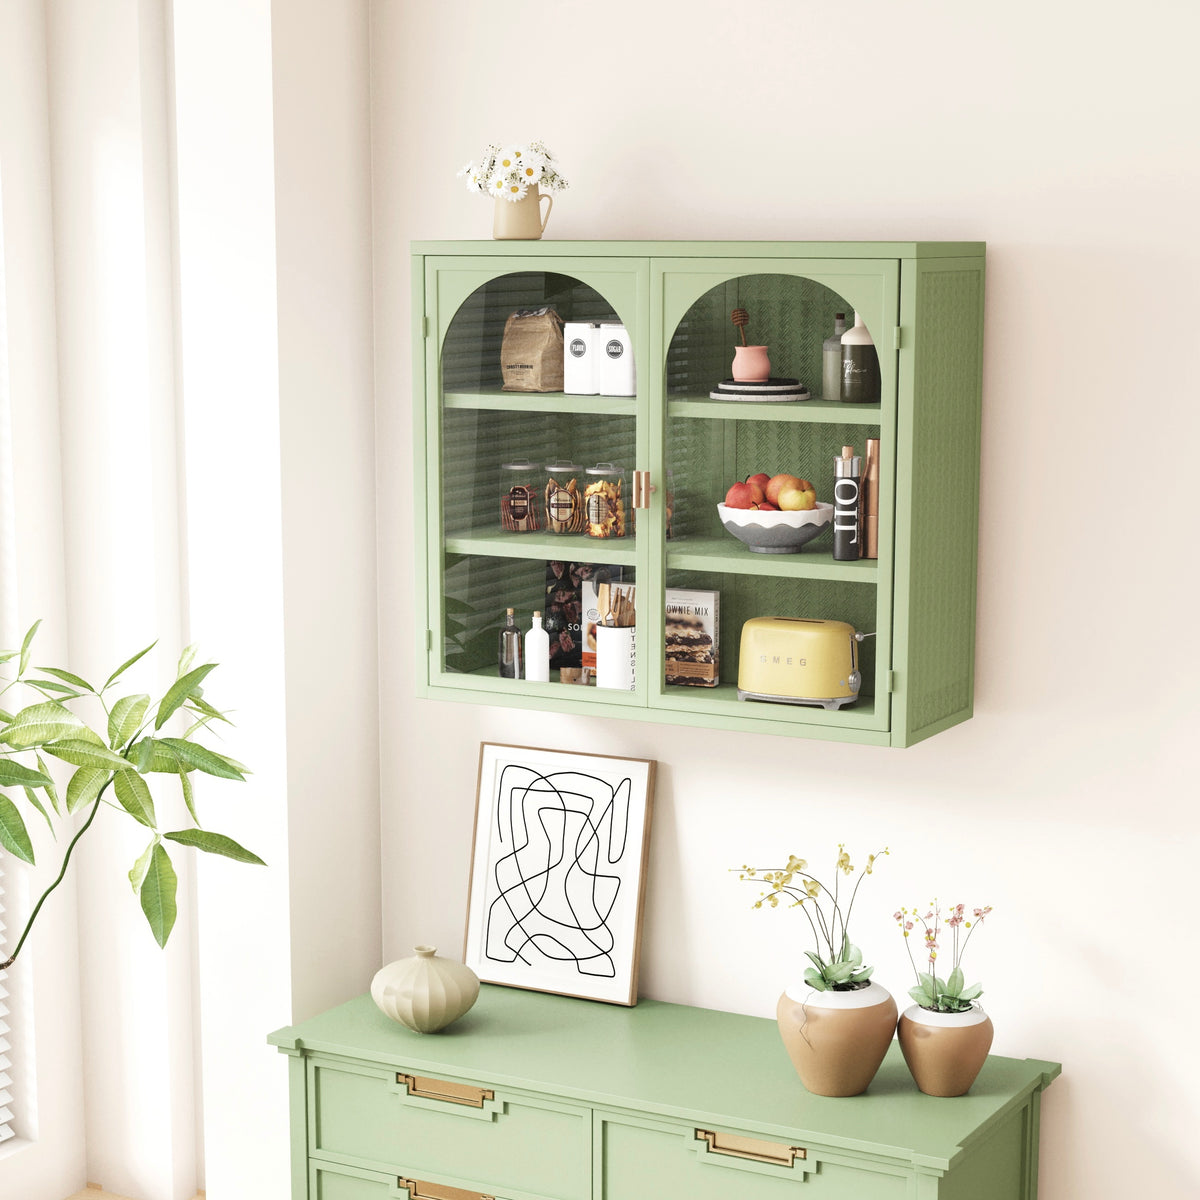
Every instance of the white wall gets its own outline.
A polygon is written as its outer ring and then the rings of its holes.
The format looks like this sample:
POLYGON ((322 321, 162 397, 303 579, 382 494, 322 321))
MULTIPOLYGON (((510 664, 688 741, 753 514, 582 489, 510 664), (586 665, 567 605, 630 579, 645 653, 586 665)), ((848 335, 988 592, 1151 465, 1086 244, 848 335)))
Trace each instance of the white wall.
POLYGON ((416 941, 461 945, 478 742, 497 740, 658 758, 660 767, 643 957, 644 995, 768 1016, 805 943, 792 913, 754 913, 727 866, 802 856, 831 862, 839 840, 860 857, 886 843, 893 850, 864 889, 856 933, 886 985, 902 996, 910 981, 892 910, 938 895, 996 907, 971 952, 996 1028, 997 1053, 1062 1060, 1065 1072, 1043 1101, 1043 1200, 1191 1195, 1200 1184, 1194 1049, 1184 1009, 1169 998, 1198 984, 1189 878, 1200 842, 1189 739, 1197 714, 1193 488, 1186 462, 1198 432, 1195 331, 1200 312, 1194 222, 1200 199, 1195 141, 1197 9, 1165 0, 1104 14, 1073 5, 924 3, 668 3, 411 5, 376 1, 372 10, 382 698, 386 958, 400 957, 416 941), (487 141, 539 136, 558 152, 572 188, 557 198, 547 233, 557 238, 986 239, 988 250, 977 709, 973 721, 906 752, 538 715, 414 700, 408 240, 489 237, 489 202, 469 195, 453 173, 487 141), (1154 1006, 1148 1018, 1123 1022, 1135 994, 1154 1006), (436 773, 440 803, 414 804, 436 773))

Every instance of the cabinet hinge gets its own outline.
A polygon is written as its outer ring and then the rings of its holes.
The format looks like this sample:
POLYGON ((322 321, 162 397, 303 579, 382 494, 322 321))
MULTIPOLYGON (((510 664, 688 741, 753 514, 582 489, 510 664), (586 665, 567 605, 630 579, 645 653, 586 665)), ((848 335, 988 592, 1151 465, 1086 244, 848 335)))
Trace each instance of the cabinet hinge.
POLYGON ((432 650, 433 638, 432 630, 428 629, 425 632, 425 647, 426 651, 432 650))
POLYGON ((422 336, 424 339, 428 339, 430 335, 429 324, 429 320, 427 316, 422 316, 422 336))
POLYGON ((893 341, 893 348, 897 350, 901 349, 902 343, 902 327, 898 326, 894 328, 893 341))
POLYGON ((890 671, 887 673, 886 686, 886 690, 890 695, 896 691, 897 680, 895 671, 890 671))

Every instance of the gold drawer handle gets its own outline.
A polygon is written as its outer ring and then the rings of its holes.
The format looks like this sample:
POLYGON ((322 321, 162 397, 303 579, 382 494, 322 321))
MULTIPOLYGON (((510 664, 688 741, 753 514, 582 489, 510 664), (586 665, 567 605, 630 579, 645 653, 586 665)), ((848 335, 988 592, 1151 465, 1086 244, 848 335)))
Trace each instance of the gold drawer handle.
POLYGON ((807 1153, 805 1148, 781 1144, 734 1134, 695 1129, 696 1139, 707 1142, 710 1153, 725 1155, 789 1168, 793 1167, 796 1159, 806 1159, 807 1153))
POLYGON ((427 1182, 399 1178, 398 1189, 407 1189, 411 1200, 495 1200, 492 1196, 481 1193, 444 1185, 439 1185, 427 1182))
MULTIPOLYGON (((483 1107, 485 1101, 494 1100, 494 1094, 492 1090, 455 1082, 426 1077, 397 1073, 397 1083, 405 1087, 410 1096, 425 1098, 479 1108, 483 1107)), ((461 1193, 463 1197, 473 1193, 461 1193)))

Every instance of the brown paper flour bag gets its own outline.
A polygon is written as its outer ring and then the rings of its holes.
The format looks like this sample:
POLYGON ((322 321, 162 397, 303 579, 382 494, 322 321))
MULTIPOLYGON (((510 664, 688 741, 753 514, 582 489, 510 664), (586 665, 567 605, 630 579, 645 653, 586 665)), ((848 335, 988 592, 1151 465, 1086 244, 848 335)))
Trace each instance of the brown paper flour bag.
POLYGON ((553 307, 518 310, 507 318, 503 336, 501 356, 503 390, 530 392, 554 392, 563 390, 563 345, 562 322, 553 307))

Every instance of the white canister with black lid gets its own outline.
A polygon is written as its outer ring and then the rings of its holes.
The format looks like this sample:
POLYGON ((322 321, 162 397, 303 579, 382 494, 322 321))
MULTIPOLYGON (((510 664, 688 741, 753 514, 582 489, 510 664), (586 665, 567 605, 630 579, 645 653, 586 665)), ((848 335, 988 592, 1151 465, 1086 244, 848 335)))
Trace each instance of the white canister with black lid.
POLYGON ((636 376, 631 339, 625 326, 618 322, 601 322, 597 330, 597 359, 599 394, 609 396, 636 396, 636 376))

